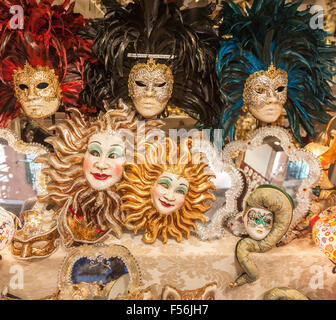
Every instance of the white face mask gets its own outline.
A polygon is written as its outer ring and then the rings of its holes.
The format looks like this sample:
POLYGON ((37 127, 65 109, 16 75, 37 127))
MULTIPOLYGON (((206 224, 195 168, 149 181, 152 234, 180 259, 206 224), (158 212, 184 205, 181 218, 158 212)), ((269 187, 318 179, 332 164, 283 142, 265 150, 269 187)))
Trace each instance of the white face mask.
POLYGON ((172 93, 173 85, 173 77, 170 69, 166 65, 160 64, 155 64, 154 60, 150 60, 145 64, 141 64, 135 65, 131 71, 129 77, 128 87, 130 96, 137 111, 145 118, 151 118, 160 114, 161 114, 167 105, 172 93))
POLYGON ((287 90, 288 80, 286 71, 274 68, 272 64, 268 70, 259 72, 253 75, 246 81, 244 91, 244 103, 248 108, 248 109, 255 118, 263 122, 270 123, 275 122, 280 116, 282 114, 283 108, 287 100, 287 90))
POLYGON ((245 227, 247 232, 252 239, 257 240, 261 240, 265 238, 269 233, 272 229, 273 223, 273 213, 268 210, 257 208, 250 208, 243 218, 245 227))
POLYGON ((153 187, 151 191, 152 200, 155 206, 159 213, 163 214, 167 214, 180 209, 183 205, 185 201, 185 197, 188 191, 189 187, 189 182, 184 178, 172 173, 168 172, 164 172, 158 179, 153 187))
POLYGON ((94 134, 89 140, 88 147, 84 157, 83 168, 85 176, 92 188, 96 190, 105 190, 121 180, 123 169, 123 164, 125 160, 125 147, 121 138, 116 135, 111 136, 106 132, 94 134))

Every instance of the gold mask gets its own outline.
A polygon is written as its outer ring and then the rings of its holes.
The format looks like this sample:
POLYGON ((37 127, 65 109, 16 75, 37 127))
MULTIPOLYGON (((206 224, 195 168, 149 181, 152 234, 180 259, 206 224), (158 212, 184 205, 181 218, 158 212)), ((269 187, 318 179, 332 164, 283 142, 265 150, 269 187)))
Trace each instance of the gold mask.
POLYGON ((26 63, 23 69, 19 69, 14 71, 13 79, 14 83, 15 96, 21 105, 24 112, 28 117, 35 119, 45 118, 55 113, 58 109, 61 102, 61 91, 60 84, 54 70, 44 66, 38 66, 34 68, 28 63, 26 63))
POLYGON ((136 153, 136 159, 141 161, 129 162, 124 165, 124 178, 116 189, 122 192, 122 204, 121 209, 125 214, 125 226, 136 234, 140 229, 144 229, 143 242, 152 243, 160 236, 163 243, 167 242, 169 236, 174 237, 179 243, 182 239, 184 234, 189 239, 191 227, 196 230, 195 220, 200 220, 203 224, 208 220, 204 213, 212 207, 210 201, 215 201, 215 197, 209 190, 217 190, 211 180, 213 176, 206 164, 199 161, 200 153, 191 153, 191 149, 187 139, 179 144, 167 137, 165 143, 148 144, 145 153, 136 153), (165 189, 167 181, 175 175, 176 181, 169 186, 169 190, 165 189), (158 179, 161 184, 161 191, 155 190, 158 179), (179 191, 184 194, 176 198, 179 191), (188 185, 179 185, 184 181, 188 185), (163 190, 169 192, 169 200, 167 194, 163 190))
POLYGON ((287 99, 287 89, 288 79, 287 74, 284 70, 276 69, 272 63, 267 71, 260 71, 253 74, 246 80, 243 94, 244 104, 255 118, 263 122, 272 123, 276 121, 280 116, 287 99))
POLYGON ((173 75, 171 69, 164 64, 156 64, 152 57, 145 63, 140 63, 135 65, 130 72, 128 82, 128 87, 129 95, 131 98, 137 111, 145 118, 150 118, 162 113, 166 106, 172 94, 173 86, 173 75))
POLYGON ((10 250, 13 255, 19 258, 26 259, 36 258, 41 257, 45 257, 50 255, 57 249, 59 242, 59 234, 56 226, 53 222, 50 227, 45 223, 44 223, 39 213, 35 211, 27 211, 24 213, 25 217, 24 227, 14 233, 13 239, 10 246, 10 250))

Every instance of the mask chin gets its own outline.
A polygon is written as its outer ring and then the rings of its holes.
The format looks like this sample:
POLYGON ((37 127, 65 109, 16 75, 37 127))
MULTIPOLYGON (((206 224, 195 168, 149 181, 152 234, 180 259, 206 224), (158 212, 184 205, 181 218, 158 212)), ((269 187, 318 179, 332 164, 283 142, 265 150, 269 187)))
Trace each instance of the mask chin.
POLYGON ((60 99, 56 98, 51 100, 52 101, 46 101, 48 100, 42 98, 38 101, 38 105, 37 103, 33 103, 29 101, 21 101, 22 108, 24 112, 29 118, 36 119, 40 119, 48 117, 56 113, 59 108, 61 102, 60 99))

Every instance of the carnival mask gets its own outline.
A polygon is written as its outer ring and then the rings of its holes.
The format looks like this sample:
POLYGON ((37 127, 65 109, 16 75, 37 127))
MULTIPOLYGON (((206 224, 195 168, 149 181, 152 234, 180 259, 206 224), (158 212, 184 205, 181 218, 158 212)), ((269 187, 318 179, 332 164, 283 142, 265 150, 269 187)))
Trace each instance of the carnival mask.
POLYGON ((19 69, 15 71, 13 76, 14 84, 15 96, 21 105, 24 112, 28 117, 35 119, 45 118, 55 113, 59 108, 61 101, 61 90, 58 78, 53 69, 46 67, 39 66, 35 68, 26 63, 23 69, 19 69))
POLYGON ((27 259, 35 257, 45 257, 51 254, 57 249, 59 241, 59 233, 56 227, 52 232, 42 236, 38 236, 27 241, 22 241, 24 240, 18 238, 14 235, 11 245, 11 253, 15 256, 21 258, 27 259))
POLYGON ((252 239, 257 240, 262 240, 268 235, 272 228, 273 222, 273 216, 272 212, 264 209, 256 208, 250 208, 244 216, 244 222, 247 232, 252 239))
POLYGON ((275 69, 273 65, 266 71, 256 72, 247 79, 244 89, 244 104, 255 118, 266 123, 271 123, 276 121, 280 116, 287 99, 287 87, 288 81, 286 72, 279 69, 275 69))
POLYGON ((131 98, 137 111, 145 118, 150 118, 162 113, 166 106, 172 94, 173 86, 173 76, 169 67, 163 64, 155 64, 154 58, 150 58, 146 64, 142 63, 135 65, 132 69, 129 76, 128 85, 129 95, 131 98))
POLYGON ((112 135, 107 132, 103 132, 92 135, 88 143, 88 148, 84 156, 83 168, 85 176, 92 188, 96 190, 106 190, 121 180, 123 170, 122 166, 125 160, 125 148, 123 140, 118 135, 112 135))
POLYGON ((168 172, 164 172, 158 179, 152 189, 152 200, 157 210, 162 214, 167 214, 171 212, 175 211, 181 208, 185 201, 185 197, 188 191, 189 187, 188 181, 184 178, 172 173, 168 172))

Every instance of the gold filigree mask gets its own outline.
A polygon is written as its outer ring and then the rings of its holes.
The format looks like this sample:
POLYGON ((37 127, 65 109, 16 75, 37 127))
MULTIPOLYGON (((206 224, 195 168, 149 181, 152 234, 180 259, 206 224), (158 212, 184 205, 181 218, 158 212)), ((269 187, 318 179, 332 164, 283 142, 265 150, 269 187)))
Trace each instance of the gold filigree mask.
POLYGON ((61 92, 60 84, 54 70, 44 66, 38 66, 35 68, 28 63, 26 63, 23 69, 19 69, 14 71, 13 79, 14 83, 15 96, 21 105, 24 112, 28 117, 35 119, 39 119, 47 117, 55 113, 58 109, 61 102, 61 92))
POLYGON ((59 234, 57 228, 47 234, 42 236, 39 236, 28 241, 24 241, 14 236, 10 247, 11 253, 15 256, 20 258, 27 259, 35 257, 45 257, 50 255, 57 249, 58 245, 59 234))
POLYGON ((56 250, 59 244, 59 234, 54 221, 46 216, 46 212, 44 215, 36 211, 25 211, 24 216, 25 216, 23 228, 15 231, 10 247, 11 253, 15 256, 22 259, 29 259, 49 256, 56 250))
POLYGON ((272 123, 276 121, 280 116, 287 99, 287 89, 288 81, 287 72, 280 69, 276 69, 272 63, 267 71, 260 71, 253 74, 246 80, 243 93, 244 105, 251 113, 255 118, 263 122, 272 123))
POLYGON ((145 118, 150 118, 162 113, 166 106, 172 94, 173 86, 173 75, 171 69, 164 64, 156 64, 152 57, 145 63, 139 63, 132 68, 129 75, 128 86, 129 95, 131 98, 137 111, 145 118))

